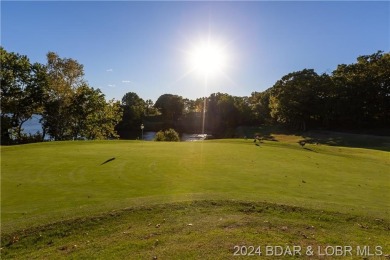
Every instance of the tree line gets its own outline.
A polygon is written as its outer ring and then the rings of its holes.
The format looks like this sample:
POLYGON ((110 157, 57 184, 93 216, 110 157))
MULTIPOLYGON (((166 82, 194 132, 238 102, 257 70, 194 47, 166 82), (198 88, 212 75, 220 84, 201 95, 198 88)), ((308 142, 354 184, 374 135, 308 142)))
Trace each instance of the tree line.
POLYGON ((131 130, 137 131, 141 123, 146 123, 148 130, 155 130, 173 128, 181 132, 194 133, 201 133, 203 124, 205 132, 210 133, 218 137, 233 137, 237 126, 282 125, 294 130, 306 131, 308 129, 323 129, 348 131, 362 129, 388 129, 390 125, 390 54, 379 51, 371 55, 359 56, 355 63, 338 65, 336 69, 330 74, 318 74, 312 69, 305 69, 285 75, 271 87, 261 92, 253 92, 250 96, 240 97, 230 95, 226 93, 214 93, 207 97, 191 100, 178 95, 168 94, 161 95, 154 105, 150 99, 146 103, 137 94, 132 92, 126 93, 122 100, 123 107, 125 112, 123 119, 118 128, 119 132, 131 130))
POLYGON ((90 87, 84 79, 83 66, 73 59, 61 58, 54 52, 47 53, 47 64, 30 63, 26 56, 8 52, 1 48, 1 138, 2 144, 15 142, 19 143, 29 138, 44 140, 46 133, 54 140, 90 139, 131 138, 138 134, 140 125, 145 124, 145 130, 154 131, 173 128, 180 132, 195 133, 205 132, 220 137, 233 137, 237 126, 283 125, 296 130, 319 129, 335 129, 340 130, 390 128, 390 54, 379 51, 370 55, 359 56, 355 63, 338 65, 331 74, 318 74, 312 69, 305 69, 287 74, 266 90, 243 97, 233 96, 226 93, 214 93, 207 97, 201 97, 193 100, 172 94, 163 94, 154 102, 150 99, 144 100, 133 92, 126 93, 120 102, 114 100, 106 101, 104 95, 100 90, 90 87), (42 133, 27 137, 23 132, 23 123, 30 119, 33 114, 41 115, 42 133))
POLYGON ((27 56, 7 51, 1 47, 0 49, 1 67, 1 144, 23 143, 37 141, 43 141, 47 135, 53 140, 97 139, 118 138, 115 127, 122 118, 122 109, 119 101, 110 100, 106 101, 104 94, 98 89, 91 88, 83 78, 84 74, 83 65, 79 64, 76 60, 68 58, 61 58, 54 52, 47 53, 47 63, 43 64, 30 62, 27 56), (32 135, 23 132, 23 124, 34 116, 39 114, 42 131, 32 135))

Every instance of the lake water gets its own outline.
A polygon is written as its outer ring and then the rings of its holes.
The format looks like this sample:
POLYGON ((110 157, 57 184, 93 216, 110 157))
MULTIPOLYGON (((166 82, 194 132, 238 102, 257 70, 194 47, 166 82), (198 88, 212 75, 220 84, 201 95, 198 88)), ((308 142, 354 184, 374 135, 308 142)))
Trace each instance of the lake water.
MULTIPOLYGON (((29 134, 35 134, 38 132, 42 133, 42 129, 41 125, 39 121, 42 117, 38 115, 34 115, 30 120, 26 121, 23 125, 24 133, 29 134)), ((181 141, 200 141, 205 140, 208 136, 204 134, 189 134, 183 133, 181 136, 181 141)), ((153 141, 155 136, 156 132, 148 131, 144 133, 144 140, 149 141, 153 141)), ((47 135, 46 135, 45 139, 49 139, 51 137, 47 135)))
POLYGON ((41 120, 41 116, 37 115, 34 115, 31 119, 25 122, 22 127, 25 130, 22 132, 29 134, 35 134, 38 132, 42 133, 42 128, 40 123, 39 122, 40 118, 41 120))

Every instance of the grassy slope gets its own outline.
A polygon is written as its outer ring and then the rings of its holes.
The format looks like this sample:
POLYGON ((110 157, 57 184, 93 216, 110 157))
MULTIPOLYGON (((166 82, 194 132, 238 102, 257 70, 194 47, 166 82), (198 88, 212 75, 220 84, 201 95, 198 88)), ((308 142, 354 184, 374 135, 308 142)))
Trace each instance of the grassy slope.
MULTIPOLYGON (((363 259, 357 256, 357 246, 369 246, 371 254, 375 252, 374 247, 380 245, 384 256, 390 249, 388 238, 389 222, 381 219, 373 219, 337 213, 264 203, 255 203, 227 201, 200 201, 162 204, 154 206, 135 207, 113 211, 91 217, 75 219, 24 231, 17 232, 3 238, 6 243, 2 251, 2 258, 30 259, 34 258, 47 259, 151 259, 155 256, 161 259, 236 259, 234 246, 260 246, 263 254, 262 259, 281 259, 266 253, 265 246, 301 246, 303 258, 313 259, 313 257, 305 257, 305 251, 308 246, 315 248, 314 258, 318 257, 318 245, 323 255, 326 245, 347 245, 353 248, 351 259, 363 259)), ((248 255, 241 258, 246 259, 248 255)))
MULTIPOLYGON (((262 201, 299 206, 315 212, 326 210, 345 213, 349 216, 364 216, 375 222, 375 218, 389 220, 389 174, 389 152, 352 148, 308 145, 304 150, 288 138, 283 142, 266 142, 259 147, 254 145, 250 140, 238 140, 210 141, 198 143, 163 143, 124 141, 47 143, 8 147, 2 147, 2 232, 6 234, 25 228, 77 217, 94 215, 111 210, 130 206, 159 204, 176 201, 188 201, 200 199, 262 201), (106 164, 100 165, 111 157, 117 158, 106 164)), ((207 219, 211 212, 197 216, 207 219)))

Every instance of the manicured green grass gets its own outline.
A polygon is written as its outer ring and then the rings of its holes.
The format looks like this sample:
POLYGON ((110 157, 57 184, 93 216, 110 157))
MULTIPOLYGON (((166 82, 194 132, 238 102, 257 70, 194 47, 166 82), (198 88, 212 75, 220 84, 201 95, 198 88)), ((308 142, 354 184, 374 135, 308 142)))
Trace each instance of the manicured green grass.
MULTIPOLYGON (((390 189, 390 161, 389 152, 379 150, 308 144, 303 148, 286 138, 280 142, 267 141, 257 146, 250 140, 237 139, 196 142, 167 143, 132 141, 102 141, 56 142, 7 147, 1 147, 2 162, 1 171, 1 198, 2 246, 9 243, 4 252, 25 253, 30 256, 61 255, 65 256, 71 252, 78 251, 74 256, 83 256, 102 251, 102 258, 111 254, 122 257, 132 251, 140 256, 150 251, 151 240, 137 241, 138 236, 150 230, 143 226, 148 221, 142 217, 148 207, 157 214, 150 223, 161 222, 157 217, 166 214, 172 219, 172 240, 178 239, 176 248, 168 245, 174 241, 168 239, 163 245, 179 253, 158 252, 159 255, 176 257, 182 259, 186 256, 200 258, 201 249, 208 246, 209 250, 203 251, 212 259, 214 248, 220 246, 211 238, 223 236, 220 229, 205 225, 211 219, 226 215, 234 223, 240 223, 247 213, 238 210, 232 200, 288 205, 298 207, 309 214, 316 215, 324 211, 328 214, 344 214, 340 219, 363 219, 370 226, 381 226, 370 237, 370 243, 385 241, 382 236, 388 232, 390 189), (92 228, 95 246, 90 247, 86 244, 84 250, 70 250, 72 241, 80 241, 85 238, 82 234, 62 235, 62 222, 86 217, 88 223, 95 220, 95 216, 130 207, 140 207, 140 212, 129 214, 121 213, 126 220, 118 218, 114 224, 106 221, 110 217, 103 217, 103 222, 92 228), (175 206, 199 200, 228 201, 219 208, 201 204, 199 210, 191 204, 188 218, 180 215, 180 210, 167 210, 175 206), (176 232, 173 221, 185 222, 197 220, 201 226, 199 230, 207 235, 199 241, 193 233, 181 241, 188 227, 184 226, 176 232), (58 242, 66 244, 66 249, 51 252, 50 245, 40 244, 39 239, 34 239, 37 233, 46 233, 58 242), (133 238, 125 238, 111 230, 116 226, 129 225, 141 225, 139 232, 135 229, 133 238), (27 237, 9 245, 10 236, 24 229, 27 237), (114 236, 108 246, 104 240, 105 234, 114 236), (54 223, 54 235, 47 231, 50 223, 54 223), (43 250, 32 253, 31 249, 37 246, 43 250), (26 248, 18 247, 22 240, 26 242, 26 248), (184 252, 188 245, 192 252, 184 252), (107 159, 116 158, 104 164, 107 159), (154 211, 160 208, 162 213, 154 211)), ((297 227, 306 224, 303 217, 288 213, 285 217, 268 212, 268 217, 283 225, 283 220, 292 225, 293 234, 287 235, 280 234, 279 240, 272 239, 277 233, 262 241, 262 236, 251 229, 260 224, 255 216, 244 222, 243 228, 234 228, 237 241, 226 239, 223 252, 217 250, 216 257, 223 257, 225 253, 231 254, 233 244, 242 242, 249 243, 293 241, 300 243, 307 242, 294 239, 297 227)), ((326 235, 315 243, 332 244, 332 239, 343 244, 342 233, 355 228, 357 222, 352 221, 349 226, 344 224, 344 220, 337 220, 337 225, 328 226, 331 239, 327 240, 326 235)), ((354 243, 361 243, 371 231, 359 227, 350 236, 359 236, 354 243)), ((78 222, 71 222, 70 227, 77 228, 78 222)), ((89 227, 80 227, 84 233, 89 227)))

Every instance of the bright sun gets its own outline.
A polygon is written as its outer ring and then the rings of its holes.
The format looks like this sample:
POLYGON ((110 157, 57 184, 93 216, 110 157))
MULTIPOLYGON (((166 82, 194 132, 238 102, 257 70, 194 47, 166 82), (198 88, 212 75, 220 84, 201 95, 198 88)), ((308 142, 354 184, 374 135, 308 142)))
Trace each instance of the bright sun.
POLYGON ((207 77, 212 76, 220 72, 222 72, 226 65, 227 61, 227 57, 223 47, 214 42, 206 41, 208 42, 203 42, 194 48, 190 53, 190 61, 192 69, 197 72, 207 77))

